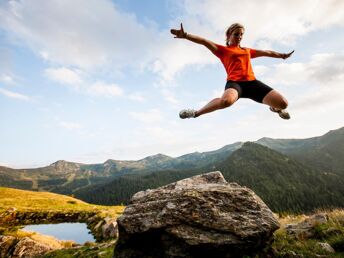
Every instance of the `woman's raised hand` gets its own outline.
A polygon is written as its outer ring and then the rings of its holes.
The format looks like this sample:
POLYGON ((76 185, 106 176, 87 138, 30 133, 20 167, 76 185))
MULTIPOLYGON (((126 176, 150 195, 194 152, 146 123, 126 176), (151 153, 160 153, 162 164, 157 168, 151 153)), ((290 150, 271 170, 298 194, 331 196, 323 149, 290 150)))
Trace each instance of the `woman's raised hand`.
POLYGON ((282 54, 282 58, 285 59, 289 58, 294 52, 295 50, 291 51, 290 53, 282 54))
POLYGON ((174 39, 175 38, 186 38, 187 33, 184 31, 182 23, 181 22, 181 26, 179 30, 177 29, 172 29, 170 30, 171 34, 175 35, 174 39))

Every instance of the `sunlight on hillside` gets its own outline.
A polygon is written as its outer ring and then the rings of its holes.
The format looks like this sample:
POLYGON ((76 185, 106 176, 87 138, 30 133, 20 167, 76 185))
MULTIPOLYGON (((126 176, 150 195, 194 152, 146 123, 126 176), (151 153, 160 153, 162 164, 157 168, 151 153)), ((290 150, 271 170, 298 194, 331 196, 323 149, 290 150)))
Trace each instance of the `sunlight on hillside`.
POLYGON ((0 212, 6 210, 13 208, 22 211, 69 211, 67 210, 76 211, 94 211, 119 214, 123 212, 125 206, 103 206, 90 204, 69 196, 46 192, 37 192, 7 188, 0 187, 0 212))

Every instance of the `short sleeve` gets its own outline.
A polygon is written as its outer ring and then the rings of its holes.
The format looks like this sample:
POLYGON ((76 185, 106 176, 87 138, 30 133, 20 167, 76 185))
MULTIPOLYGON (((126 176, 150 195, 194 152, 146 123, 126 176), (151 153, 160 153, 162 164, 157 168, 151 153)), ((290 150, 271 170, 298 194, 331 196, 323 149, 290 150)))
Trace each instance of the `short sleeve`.
POLYGON ((250 57, 252 58, 256 58, 257 57, 256 54, 256 50, 254 49, 249 49, 250 53, 250 57))
POLYGON ((227 47, 218 44, 215 44, 217 48, 217 51, 212 52, 217 56, 217 57, 221 59, 225 54, 226 48, 227 47))

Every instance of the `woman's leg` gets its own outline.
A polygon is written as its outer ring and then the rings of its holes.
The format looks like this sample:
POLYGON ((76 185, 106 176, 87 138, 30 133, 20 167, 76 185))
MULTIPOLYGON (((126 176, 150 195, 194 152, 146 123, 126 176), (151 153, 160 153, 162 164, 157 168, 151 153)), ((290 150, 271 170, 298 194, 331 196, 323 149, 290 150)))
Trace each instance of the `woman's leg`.
POLYGON ((288 104, 287 100, 278 92, 276 90, 272 90, 264 97, 262 102, 267 105, 268 105, 276 110, 283 110, 287 108, 288 104))
POLYGON ((237 90, 233 88, 228 88, 230 89, 225 90, 221 98, 216 98, 211 101, 203 107, 197 111, 196 112, 195 117, 201 116, 201 115, 212 112, 219 109, 223 109, 230 106, 235 103, 238 99, 238 92, 237 90))
POLYGON ((290 119, 290 115, 289 114, 285 109, 287 108, 288 104, 287 100, 278 92, 276 90, 272 90, 265 96, 262 102, 265 104, 270 106, 270 110, 277 113, 283 119, 290 119))

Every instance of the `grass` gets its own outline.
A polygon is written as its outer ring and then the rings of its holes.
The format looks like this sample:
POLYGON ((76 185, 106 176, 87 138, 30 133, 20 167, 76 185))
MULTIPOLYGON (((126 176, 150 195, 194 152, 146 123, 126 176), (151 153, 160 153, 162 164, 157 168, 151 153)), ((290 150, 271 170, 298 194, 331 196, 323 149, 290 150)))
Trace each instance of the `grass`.
POLYGON ((96 257, 103 258, 112 258, 113 252, 113 247, 98 248, 86 247, 81 247, 83 248, 73 249, 63 249, 54 251, 50 253, 48 253, 40 257, 41 258, 73 258, 77 257, 84 258, 92 258, 96 257))
POLYGON ((275 232, 275 239, 272 246, 274 250, 276 250, 279 256, 277 257, 282 257, 287 256, 291 251, 304 257, 315 257, 318 255, 323 255, 326 257, 344 257, 344 210, 340 209, 329 211, 321 211, 322 213, 326 213, 328 216, 328 221, 323 224, 314 225, 314 236, 307 238, 300 236, 296 237, 287 234, 283 228, 287 224, 300 222, 304 219, 305 215, 295 216, 289 216, 280 219, 281 228, 275 232), (325 242, 331 245, 334 249, 336 253, 329 253, 321 248, 318 244, 320 242, 325 242))
POLYGON ((48 192, 38 192, 22 190, 17 189, 0 187, 0 213, 8 210, 12 208, 16 208, 18 212, 45 212, 43 211, 52 212, 95 212, 106 215, 108 214, 115 215, 113 214, 120 215, 123 211, 125 206, 103 206, 90 204, 69 196, 62 195, 48 192))

